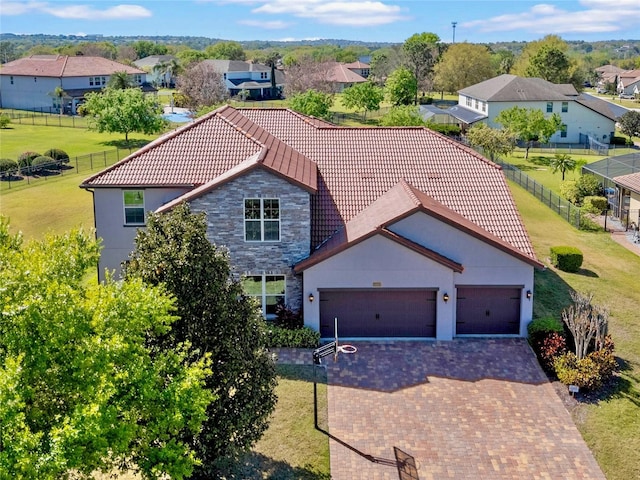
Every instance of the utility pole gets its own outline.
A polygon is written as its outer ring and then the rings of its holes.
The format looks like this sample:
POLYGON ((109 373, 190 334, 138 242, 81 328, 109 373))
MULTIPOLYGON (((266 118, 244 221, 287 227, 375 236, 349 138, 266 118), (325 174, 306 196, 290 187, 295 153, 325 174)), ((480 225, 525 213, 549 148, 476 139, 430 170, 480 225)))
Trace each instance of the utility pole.
POLYGON ((455 44, 455 32, 456 26, 458 22, 454 21, 452 22, 451 22, 453 30, 453 42, 451 43, 455 44))

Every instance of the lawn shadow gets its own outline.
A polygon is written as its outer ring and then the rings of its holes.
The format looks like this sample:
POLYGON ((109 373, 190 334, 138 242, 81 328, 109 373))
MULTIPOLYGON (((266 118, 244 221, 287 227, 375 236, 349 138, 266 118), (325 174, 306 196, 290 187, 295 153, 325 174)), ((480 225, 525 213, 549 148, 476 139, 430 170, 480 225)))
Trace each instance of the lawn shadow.
POLYGON ((318 472, 312 465, 294 466, 284 461, 274 459, 259 453, 251 452, 241 458, 230 467, 220 472, 219 478, 223 480, 262 480, 266 478, 273 480, 330 480, 332 476, 328 473, 318 472))
POLYGON ((595 272, 591 270, 582 268, 581 268, 576 272, 579 276, 580 275, 593 278, 599 278, 599 275, 595 272))
POLYGON ((623 398, 633 403, 636 407, 640 407, 640 393, 633 386, 640 383, 640 378, 637 378, 630 373, 635 369, 627 360, 619 357, 615 357, 618 365, 618 370, 601 388, 595 391, 591 391, 579 392, 575 397, 580 403, 589 404, 596 404, 616 398, 623 398))
POLYGON ((526 171, 539 170, 535 166, 523 163, 520 163, 512 165, 522 171, 526 171))
POLYGON ((19 175, 13 175, 9 174, 11 175, 4 175, 0 176, 0 181, 12 182, 25 180, 23 179, 26 177, 19 175))
POLYGON ((539 318, 548 317, 561 318, 562 310, 573 303, 571 296, 574 289, 570 286, 551 268, 547 268, 543 270, 536 270, 534 274, 534 280, 535 292, 533 310, 533 318, 539 318))
POLYGON ((142 148, 146 145, 151 142, 151 140, 143 139, 133 139, 131 138, 127 141, 123 139, 101 142, 102 145, 114 147, 120 149, 129 149, 129 150, 142 148))
POLYGON ((530 156, 528 160, 531 163, 538 166, 550 166, 551 159, 550 157, 540 156, 530 156))

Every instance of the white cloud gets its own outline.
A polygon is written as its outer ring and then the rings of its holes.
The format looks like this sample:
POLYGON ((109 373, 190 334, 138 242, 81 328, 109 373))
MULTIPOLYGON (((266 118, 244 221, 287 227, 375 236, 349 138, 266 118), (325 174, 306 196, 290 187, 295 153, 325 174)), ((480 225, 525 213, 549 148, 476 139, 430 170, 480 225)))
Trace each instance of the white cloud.
POLYGON ((478 30, 482 32, 515 31, 525 31, 537 34, 557 34, 561 36, 566 34, 577 33, 583 34, 621 31, 637 25, 640 30, 640 7, 637 0, 584 0, 580 2, 581 9, 573 11, 566 10, 550 4, 538 4, 521 13, 496 16, 488 19, 461 23, 462 28, 478 30))
POLYGON ((271 21, 249 20, 242 20, 237 23, 249 26, 267 29, 274 30, 280 29, 284 29, 289 27, 293 24, 287 22, 279 21, 271 21))
POLYGON ((0 4, 0 14, 5 15, 20 15, 36 13, 45 13, 60 18, 70 19, 93 20, 134 19, 139 18, 143 18, 152 16, 151 11, 139 5, 131 5, 123 4, 103 9, 94 8, 86 5, 68 5, 64 6, 46 2, 40 2, 30 1, 26 2, 8 1, 3 1, 0 4))

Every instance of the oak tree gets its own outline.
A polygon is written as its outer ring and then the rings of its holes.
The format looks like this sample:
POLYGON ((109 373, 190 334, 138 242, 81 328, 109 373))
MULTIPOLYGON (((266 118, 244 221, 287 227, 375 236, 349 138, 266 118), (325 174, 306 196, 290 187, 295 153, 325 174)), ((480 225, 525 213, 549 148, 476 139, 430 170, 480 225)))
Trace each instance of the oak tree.
POLYGON ((384 98, 384 94, 383 89, 370 82, 366 82, 358 83, 344 90, 341 97, 342 104, 348 108, 363 112, 363 118, 366 119, 367 112, 372 111, 376 111, 380 109, 380 105, 384 98))
POLYGON ((562 122, 561 117, 556 113, 552 114, 549 118, 545 118, 544 113, 539 109, 531 109, 515 106, 514 107, 501 111, 496 118, 495 121, 499 123, 512 132, 520 139, 526 143, 526 151, 525 158, 528 159, 529 150, 535 140, 544 143, 548 142, 551 136, 561 128, 562 122))

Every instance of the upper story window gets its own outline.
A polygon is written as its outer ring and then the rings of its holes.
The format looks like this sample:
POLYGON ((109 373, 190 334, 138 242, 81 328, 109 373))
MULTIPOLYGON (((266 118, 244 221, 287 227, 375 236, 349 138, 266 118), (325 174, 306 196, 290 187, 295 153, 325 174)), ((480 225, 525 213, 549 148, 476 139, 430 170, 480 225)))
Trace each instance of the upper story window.
POLYGON ((476 98, 475 100, 475 108, 476 110, 479 109, 479 102, 476 98))
POLYGON ((561 112, 562 111, 564 113, 568 112, 568 102, 562 102, 561 112))
POLYGON ((227 73, 223 73, 223 76, 224 80, 227 80, 227 73))
POLYGON ((260 72, 260 78, 263 79, 267 79, 268 77, 268 72, 260 72))
POLYGON ((245 199, 244 204, 245 232, 245 241, 250 242, 280 241, 280 216, 279 199, 269 198, 255 198, 253 199, 245 199))
POLYGON ((247 295, 257 298, 261 306, 263 314, 266 319, 274 319, 276 315, 276 305, 285 303, 285 275, 252 275, 244 278, 242 281, 243 288, 247 295))
POLYGON ((145 220, 144 195, 144 190, 124 190, 123 192, 125 225, 145 225, 145 220))
POLYGON ((472 99, 470 97, 466 97, 466 106, 468 107, 472 107, 472 99))
POLYGON ((98 76, 94 77, 89 77, 89 85, 92 86, 97 86, 106 85, 106 77, 102 76, 98 76))
POLYGON ((10 76, 10 84, 12 84, 13 86, 14 82, 14 77, 12 76, 10 76))
POLYGON ((361 76, 364 76, 362 77, 367 78, 370 74, 370 69, 362 69, 362 73, 361 76))
POLYGON ((553 111, 553 102, 547 102, 546 107, 546 112, 548 113, 552 113, 553 111))
POLYGON ((482 110, 484 112, 486 112, 487 107, 487 103, 485 102, 481 102, 482 110))

